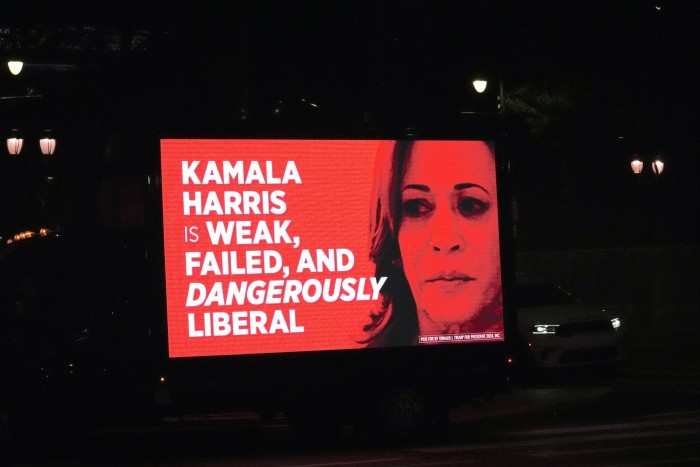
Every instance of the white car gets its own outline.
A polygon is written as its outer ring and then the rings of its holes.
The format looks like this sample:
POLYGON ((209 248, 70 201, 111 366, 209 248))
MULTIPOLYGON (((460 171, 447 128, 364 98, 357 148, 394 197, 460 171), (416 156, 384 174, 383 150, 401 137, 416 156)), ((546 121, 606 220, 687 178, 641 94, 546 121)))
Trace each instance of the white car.
POLYGON ((550 282, 523 280, 517 282, 516 299, 518 323, 520 335, 527 346, 533 361, 538 367, 549 368, 615 363, 620 361, 622 357, 621 335, 621 317, 611 315, 604 309, 585 306, 562 288, 550 282))

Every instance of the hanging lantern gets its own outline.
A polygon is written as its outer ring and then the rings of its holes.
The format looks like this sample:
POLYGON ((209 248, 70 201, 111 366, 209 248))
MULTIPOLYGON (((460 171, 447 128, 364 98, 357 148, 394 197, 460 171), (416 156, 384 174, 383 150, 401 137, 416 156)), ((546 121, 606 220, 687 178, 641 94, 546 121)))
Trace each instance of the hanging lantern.
MULTIPOLYGON (((665 163, 661 160, 660 156, 656 156, 650 163, 652 173, 656 176, 661 175, 665 167, 665 163)), ((644 163, 641 156, 636 155, 631 163, 631 167, 634 173, 635 174, 639 174, 643 171, 644 163)))
POLYGON ((7 146, 8 152, 12 155, 19 155, 22 149, 23 145, 23 138, 21 138, 17 130, 13 130, 11 134, 7 139, 7 146))
POLYGON ((643 167, 643 163, 640 159, 636 159, 631 162, 631 167, 633 171, 636 174, 640 174, 642 171, 643 167))
POLYGON ((657 175, 660 175, 663 171, 664 167, 664 163, 658 158, 653 161, 652 163, 652 168, 653 172, 657 175))
POLYGON ((39 142, 42 154, 45 155, 51 155, 54 153, 56 146, 56 139, 46 136, 41 138, 39 142))

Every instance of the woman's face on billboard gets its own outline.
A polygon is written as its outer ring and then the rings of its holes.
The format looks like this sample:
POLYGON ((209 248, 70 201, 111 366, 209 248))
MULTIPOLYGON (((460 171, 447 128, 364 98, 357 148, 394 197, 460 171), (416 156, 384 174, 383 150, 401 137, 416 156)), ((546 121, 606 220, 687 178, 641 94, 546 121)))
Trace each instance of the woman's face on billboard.
POLYGON ((470 323, 482 320, 481 312, 500 299, 501 283, 496 188, 495 158, 487 144, 479 141, 420 141, 415 143, 409 156, 403 181, 401 198, 402 212, 398 238, 404 270, 416 302, 421 334, 456 333, 470 330, 470 323))

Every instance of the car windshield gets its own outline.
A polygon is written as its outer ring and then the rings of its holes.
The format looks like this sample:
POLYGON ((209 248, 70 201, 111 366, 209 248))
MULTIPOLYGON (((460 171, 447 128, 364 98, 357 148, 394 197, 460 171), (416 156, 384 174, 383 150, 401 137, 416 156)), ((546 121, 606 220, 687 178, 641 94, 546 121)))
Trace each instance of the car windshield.
POLYGON ((517 308, 524 308, 563 305, 571 305, 578 304, 578 301, 562 289, 554 284, 548 283, 526 283, 517 285, 517 308))

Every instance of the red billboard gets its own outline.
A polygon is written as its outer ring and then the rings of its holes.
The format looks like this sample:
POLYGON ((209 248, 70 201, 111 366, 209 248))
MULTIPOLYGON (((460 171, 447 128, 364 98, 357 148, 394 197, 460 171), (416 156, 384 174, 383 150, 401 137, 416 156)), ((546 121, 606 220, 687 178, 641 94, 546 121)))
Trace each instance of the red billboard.
POLYGON ((351 349, 375 347, 494 341, 503 340, 503 328, 495 153, 491 144, 483 141, 302 140, 256 139, 163 139, 161 145, 165 262, 169 353, 171 357, 230 355, 351 349))

